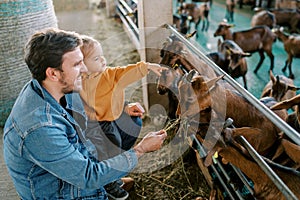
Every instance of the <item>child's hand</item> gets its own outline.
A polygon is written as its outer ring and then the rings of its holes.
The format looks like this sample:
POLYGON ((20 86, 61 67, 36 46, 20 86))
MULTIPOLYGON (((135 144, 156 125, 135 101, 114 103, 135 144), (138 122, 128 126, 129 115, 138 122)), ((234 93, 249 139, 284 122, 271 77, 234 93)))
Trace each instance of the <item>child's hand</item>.
POLYGON ((143 107, 139 104, 141 103, 135 102, 137 103, 130 103, 127 105, 126 106, 124 109, 124 110, 129 116, 133 116, 142 117, 142 115, 143 115, 145 111, 143 107))
POLYGON ((161 76, 161 74, 163 70, 167 70, 168 69, 167 67, 163 67, 158 64, 154 63, 147 63, 148 65, 148 69, 152 71, 159 76, 161 76))

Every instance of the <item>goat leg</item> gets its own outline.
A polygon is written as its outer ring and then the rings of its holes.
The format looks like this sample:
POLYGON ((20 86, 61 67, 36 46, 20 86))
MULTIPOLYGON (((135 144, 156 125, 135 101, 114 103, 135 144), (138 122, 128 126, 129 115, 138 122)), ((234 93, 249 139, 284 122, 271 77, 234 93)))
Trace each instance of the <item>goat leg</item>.
POLYGON ((255 69, 254 71, 255 75, 261 66, 265 58, 264 53, 261 49, 259 52, 260 56, 260 60, 255 69))

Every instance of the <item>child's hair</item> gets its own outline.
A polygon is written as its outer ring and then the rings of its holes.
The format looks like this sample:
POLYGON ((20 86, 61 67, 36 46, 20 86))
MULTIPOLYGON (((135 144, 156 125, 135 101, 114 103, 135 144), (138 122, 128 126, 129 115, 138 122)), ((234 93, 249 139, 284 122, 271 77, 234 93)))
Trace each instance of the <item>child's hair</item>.
POLYGON ((88 57, 91 52, 92 52, 96 45, 100 44, 97 40, 92 37, 85 35, 81 35, 81 37, 83 44, 81 47, 81 51, 82 51, 84 57, 88 57))

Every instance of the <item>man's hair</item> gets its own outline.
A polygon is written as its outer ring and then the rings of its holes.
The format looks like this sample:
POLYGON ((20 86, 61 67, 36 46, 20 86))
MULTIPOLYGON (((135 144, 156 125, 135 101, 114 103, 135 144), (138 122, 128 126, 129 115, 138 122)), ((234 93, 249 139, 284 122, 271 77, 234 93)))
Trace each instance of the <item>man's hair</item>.
POLYGON ((54 28, 47 29, 34 33, 25 46, 25 61, 31 73, 33 78, 37 79, 41 83, 46 77, 46 69, 49 67, 58 69, 62 71, 63 55, 66 53, 75 50, 77 47, 82 45, 82 41, 79 34, 73 32, 65 31, 54 28))

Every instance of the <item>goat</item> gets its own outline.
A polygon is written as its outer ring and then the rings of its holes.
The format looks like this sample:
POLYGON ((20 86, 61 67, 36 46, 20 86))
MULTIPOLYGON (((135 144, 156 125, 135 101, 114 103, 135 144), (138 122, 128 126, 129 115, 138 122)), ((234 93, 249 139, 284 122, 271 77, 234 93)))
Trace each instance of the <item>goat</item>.
MULTIPOLYGON (((216 77, 214 70, 209 67, 204 61, 197 56, 196 56, 175 36, 169 36, 165 43, 163 47, 160 52, 161 59, 160 64, 165 65, 170 67, 174 67, 175 65, 180 66, 182 66, 188 71, 195 69, 201 74, 206 76, 210 78, 216 77)), ((190 35, 185 37, 190 37, 194 34, 190 35)))
POLYGON ((283 42, 284 48, 288 55, 286 61, 285 60, 285 65, 282 70, 285 73, 287 66, 289 70, 289 78, 294 79, 294 75, 292 71, 292 65, 293 57, 300 58, 300 36, 293 35, 289 35, 285 33, 284 33, 282 29, 275 29, 274 32, 277 36, 279 39, 279 40, 283 42))
MULTIPOLYGON (((252 105, 239 94, 229 89, 223 89, 224 95, 220 94, 223 92, 217 92, 216 96, 212 96, 214 90, 220 90, 221 85, 215 83, 221 78, 219 77, 209 80, 205 80, 201 75, 196 75, 192 77, 191 82, 187 81, 183 77, 178 84, 179 98, 179 107, 176 115, 185 117, 189 119, 200 114, 199 119, 199 123, 202 124, 204 119, 207 123, 207 116, 204 115, 203 111, 214 111, 218 115, 223 115, 227 118, 233 118, 236 127, 248 127, 257 128, 263 130, 264 141, 269 141, 264 145, 268 146, 264 149, 271 149, 277 140, 280 129, 273 124, 265 115, 261 113, 252 105), (213 97, 218 99, 213 99, 213 97)), ((287 116, 287 110, 279 110, 275 112, 281 119, 285 120, 287 116)), ((276 102, 272 97, 267 99, 271 101, 262 101, 265 105, 270 106, 274 105, 276 102)), ((264 151, 265 155, 269 152, 268 151, 264 151)), ((208 129, 205 126, 205 131, 208 129)), ((211 112, 208 114, 211 115, 211 112)))
POLYGON ((300 94, 299 94, 294 97, 290 99, 289 99, 279 102, 271 107, 270 108, 271 110, 286 109, 293 108, 291 107, 295 106, 295 110, 293 113, 289 114, 288 118, 286 120, 287 124, 288 124, 298 132, 300 133, 300 112, 299 108, 300 104, 300 94))
MULTIPOLYGON (((202 27, 202 31, 207 31, 209 27, 209 21, 208 17, 210 8, 209 3, 203 3, 198 6, 197 4, 193 3, 183 3, 179 8, 177 12, 181 14, 185 13, 186 14, 191 17, 190 23, 194 23, 195 28, 196 32, 198 29, 198 25, 199 25, 202 20, 203 22, 202 27)), ((189 27, 190 29, 190 24, 189 27)), ((190 31, 189 29, 188 31, 190 31)))
POLYGON ((285 26, 289 27, 289 31, 292 33, 299 33, 300 25, 300 13, 298 10, 294 9, 269 9, 270 13, 271 12, 275 15, 276 21, 277 26, 285 26))
POLYGON ((274 97, 276 101, 280 102, 281 101, 292 98, 292 97, 296 96, 296 91, 300 89, 300 88, 296 87, 294 84, 293 80, 283 75, 278 75, 275 77, 270 69, 270 80, 266 85, 263 90, 261 96, 261 98, 268 96, 274 97))
POLYGON ((185 14, 181 14, 178 16, 174 14, 173 17, 173 23, 178 32, 179 32, 183 34, 187 34, 189 29, 189 27, 188 20, 189 20, 187 15, 185 14))
POLYGON ((247 64, 245 57, 248 57, 252 55, 244 52, 234 41, 230 40, 225 40, 224 42, 220 42, 220 40, 218 40, 218 46, 219 50, 217 50, 221 52, 225 55, 225 59, 229 61, 228 67, 227 71, 229 75, 236 79, 237 78, 242 77, 243 79, 245 89, 247 89, 247 85, 246 74, 248 69, 247 64))
POLYGON ((264 25, 268 26, 271 29, 276 27, 276 19, 275 14, 267 10, 259 10, 252 16, 251 23, 251 27, 259 26, 264 25))
POLYGON ((170 69, 163 71, 157 82, 157 92, 162 95, 168 93, 169 102, 168 115, 169 119, 173 119, 177 117, 175 113, 178 105, 177 99, 178 93, 177 88, 177 84, 179 80, 184 73, 182 69, 189 71, 193 69, 197 69, 201 74, 205 75, 210 78, 216 77, 215 71, 209 67, 207 65, 204 61, 192 54, 192 53, 178 38, 174 36, 169 36, 160 52, 161 59, 160 64, 165 66, 169 66, 170 69))
POLYGON ((272 161, 276 161, 274 162, 279 163, 282 165, 292 168, 296 170, 299 170, 300 164, 300 146, 292 142, 287 139, 283 138, 283 135, 279 140, 279 144, 277 148, 275 153, 272 158, 272 161))
POLYGON ((163 95, 167 94, 168 96, 169 103, 168 107, 168 111, 167 115, 170 120, 177 119, 176 112, 178 104, 178 92, 177 83, 182 76, 182 72, 180 68, 178 67, 174 69, 169 67, 169 69, 167 70, 162 71, 161 75, 158 80, 157 85, 157 90, 158 94, 163 95))
POLYGON ((206 54, 206 56, 222 69, 224 72, 228 73, 229 60, 225 59, 225 55, 222 53, 218 51, 217 52, 213 52, 206 54))
POLYGON ((260 56, 260 60, 257 65, 254 71, 256 74, 258 70, 262 64, 265 58, 264 53, 265 51, 270 59, 271 64, 270 66, 270 70, 273 70, 274 66, 274 56, 272 52, 272 46, 274 41, 275 43, 276 39, 276 35, 266 26, 258 26, 247 30, 241 31, 231 32, 230 28, 234 26, 223 22, 221 22, 218 27, 214 34, 214 37, 221 36, 223 37, 223 40, 233 40, 244 52, 251 53, 258 52, 260 56))
MULTIPOLYGON (((249 178, 253 181, 254 185, 254 197, 257 199, 273 199, 284 200, 286 199, 283 193, 276 187, 274 183, 266 174, 257 163, 247 157, 235 148, 232 144, 217 142, 213 149, 208 153, 207 159, 216 152, 218 152, 218 155, 238 168, 249 178)), ((273 164, 272 162, 268 162, 272 169, 298 198, 300 198, 300 177, 299 172, 289 168, 285 168, 277 164, 273 164)), ((207 160, 205 160, 206 167, 212 162, 207 162, 207 160)), ((224 140, 227 141, 225 138, 229 136, 224 136, 224 140)))

